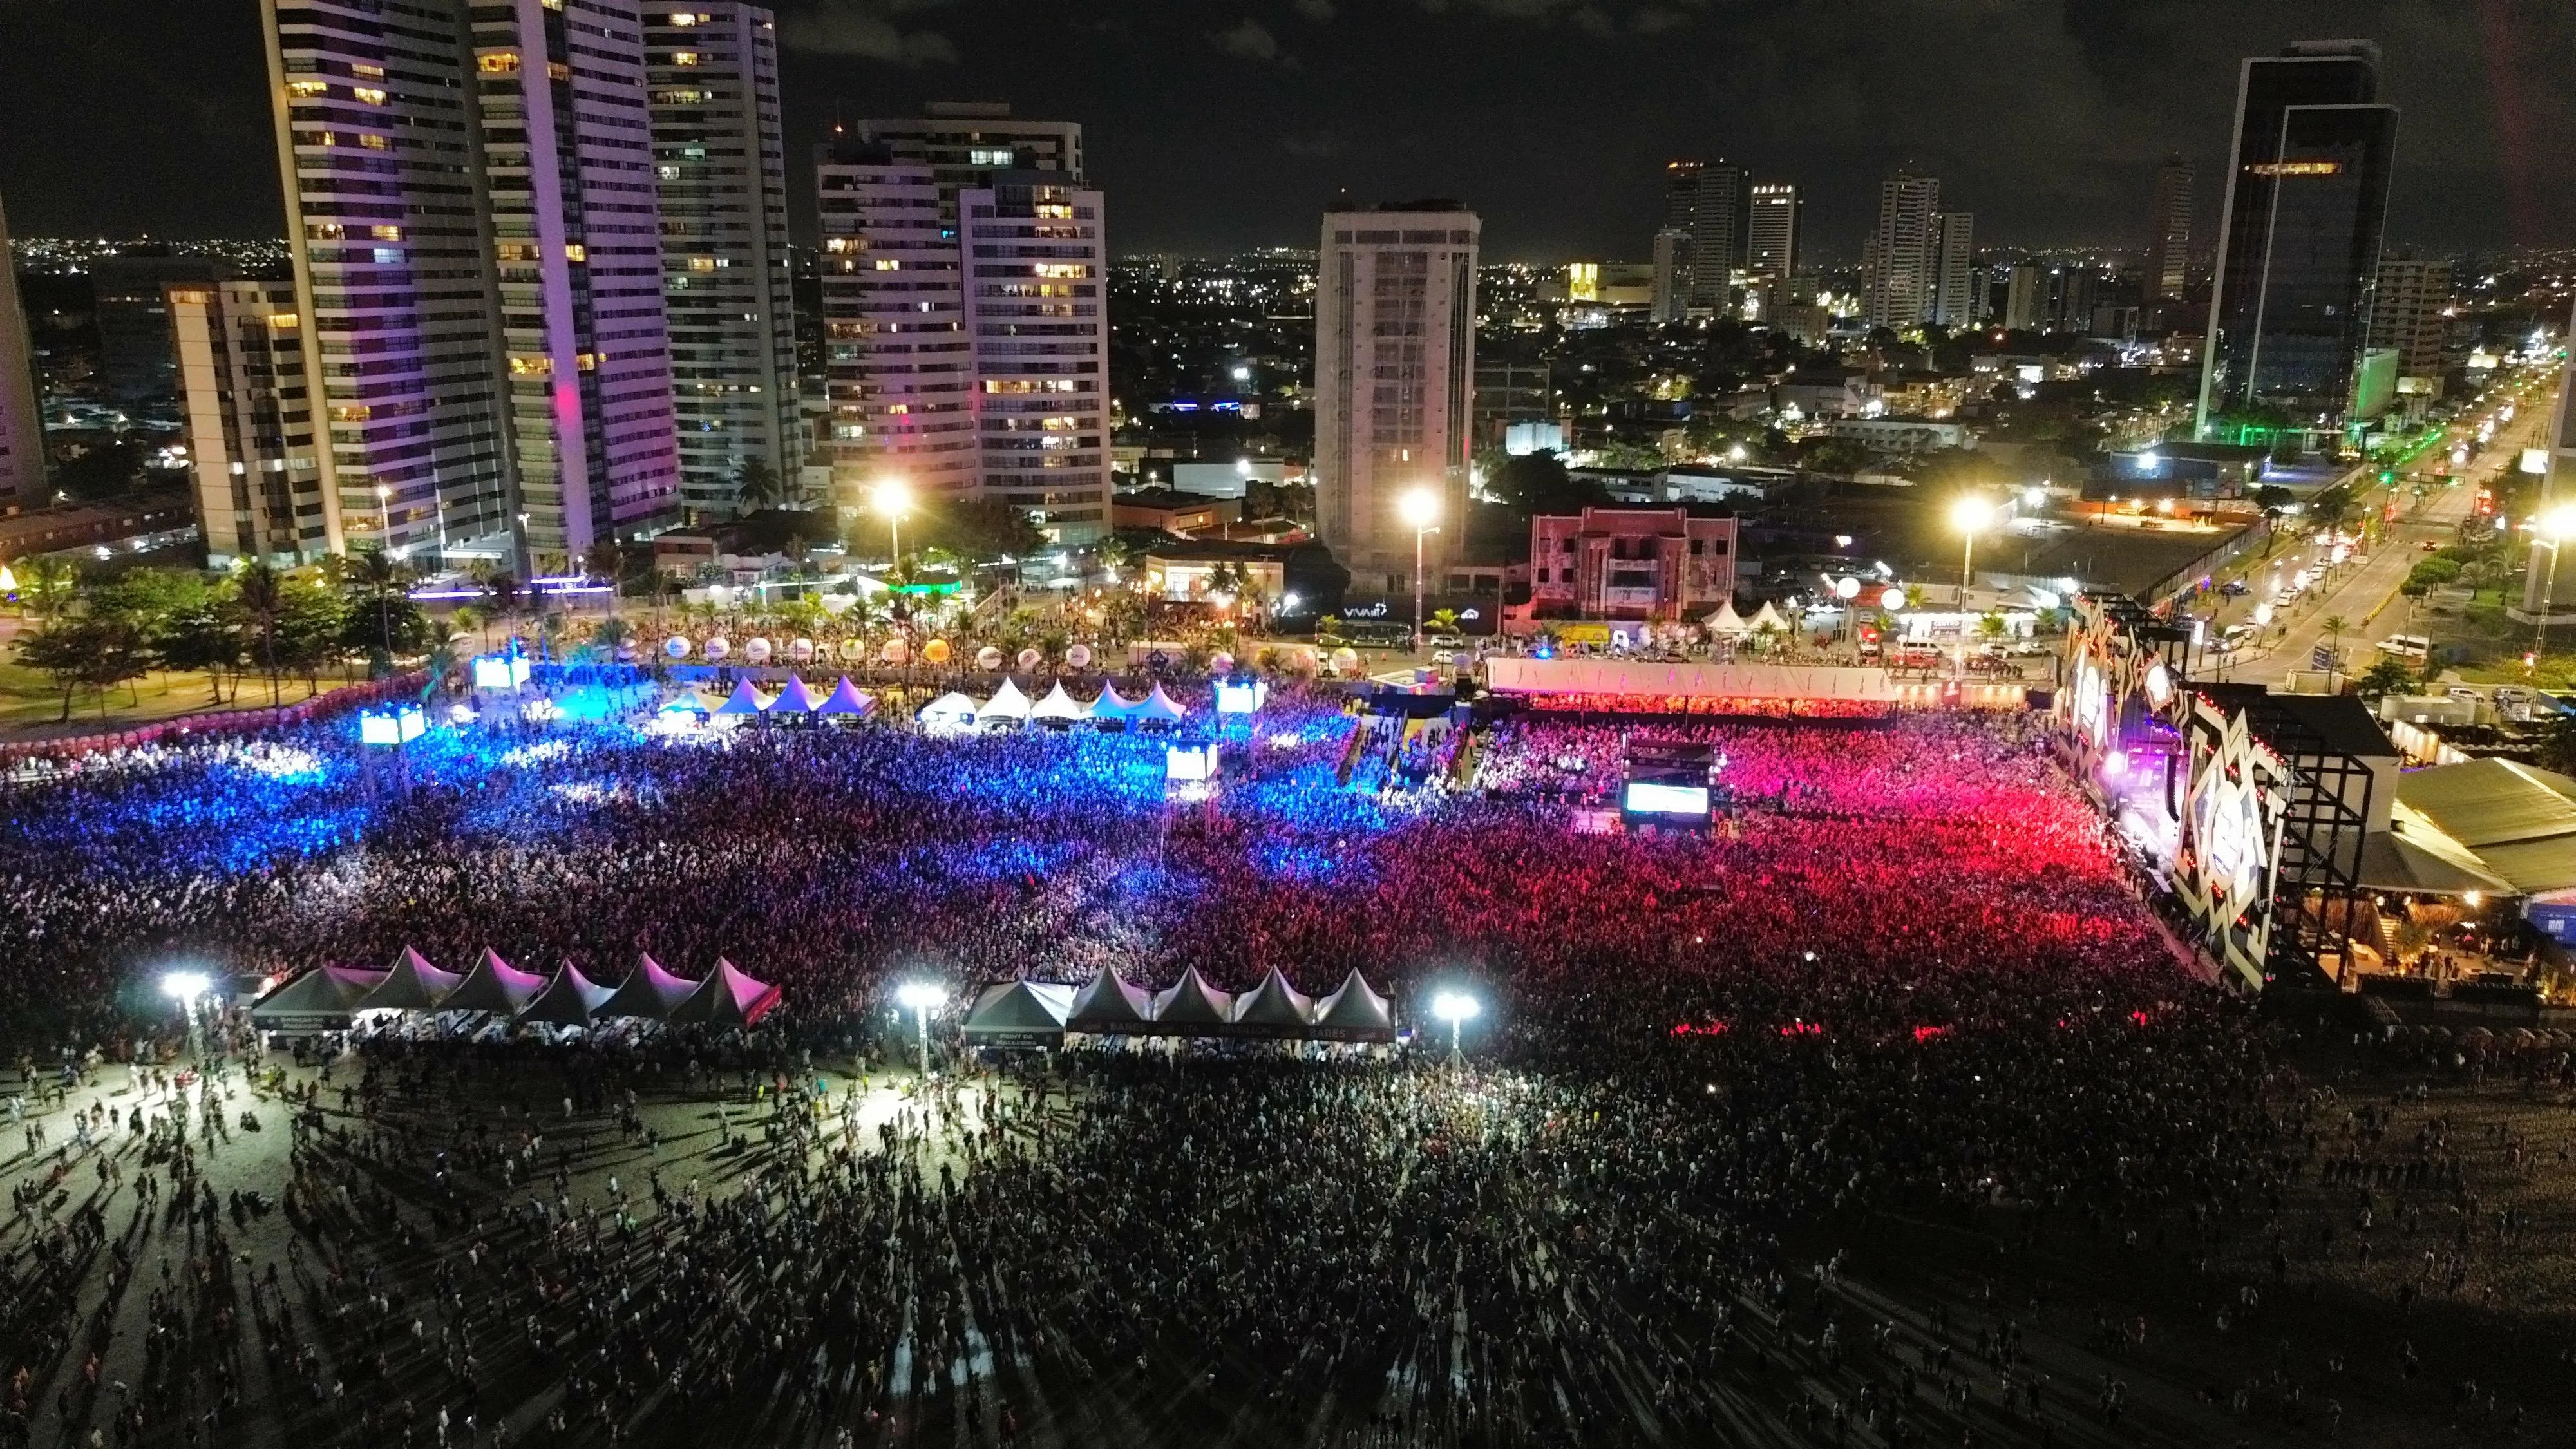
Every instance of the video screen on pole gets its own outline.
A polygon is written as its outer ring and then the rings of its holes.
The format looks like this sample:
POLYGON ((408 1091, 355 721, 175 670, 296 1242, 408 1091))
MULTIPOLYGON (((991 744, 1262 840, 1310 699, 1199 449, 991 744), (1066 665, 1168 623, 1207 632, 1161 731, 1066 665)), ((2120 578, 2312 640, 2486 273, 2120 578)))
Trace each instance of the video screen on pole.
POLYGON ((1631 781, 1624 786, 1623 810, 1630 815, 1658 815, 1704 820, 1711 814, 1710 791, 1707 786, 1691 786, 1631 781))

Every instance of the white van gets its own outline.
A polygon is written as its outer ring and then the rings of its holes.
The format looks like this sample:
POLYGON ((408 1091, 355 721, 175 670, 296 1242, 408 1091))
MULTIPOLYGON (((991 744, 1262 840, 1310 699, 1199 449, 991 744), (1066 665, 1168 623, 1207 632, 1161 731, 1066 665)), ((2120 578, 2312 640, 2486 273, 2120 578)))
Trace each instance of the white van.
POLYGON ((2430 642, 2426 636, 2397 634, 2377 642, 2376 648, 2381 652, 2401 658, 2421 661, 2429 656, 2430 642))

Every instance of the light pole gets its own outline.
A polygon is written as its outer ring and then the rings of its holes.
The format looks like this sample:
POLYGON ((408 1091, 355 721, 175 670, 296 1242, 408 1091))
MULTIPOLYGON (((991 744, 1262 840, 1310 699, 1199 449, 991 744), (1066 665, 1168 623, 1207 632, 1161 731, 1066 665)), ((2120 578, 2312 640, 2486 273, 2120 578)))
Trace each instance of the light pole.
POLYGON ((1979 495, 1963 495, 1952 505, 1951 522, 1963 536, 1963 560, 1956 604, 1962 616, 1959 627, 1955 674, 1965 674, 1965 646, 1968 630, 1964 595, 1972 573, 1973 547, 1975 535, 1994 524, 1995 508, 1992 502, 1979 495))
POLYGON ((1480 1014, 1481 1007, 1477 999, 1464 993, 1451 991, 1438 994, 1433 1000, 1432 1009, 1435 1016, 1449 1024, 1452 1030, 1453 1061, 1461 1056, 1461 1030, 1464 1022, 1480 1014))
POLYGON ((942 1002, 944 994, 937 985, 926 982, 912 982, 899 987, 898 1000, 903 1006, 915 1011, 918 1023, 921 1078, 926 1086, 930 1076, 927 1030, 927 1021, 942 1002))
POLYGON ((900 569, 901 561, 899 525, 901 517, 911 509, 913 500, 908 484, 897 478, 888 478, 876 484, 872 493, 872 506, 887 519, 890 532, 891 568, 900 569))
POLYGON ((2569 537, 2576 537, 2576 504, 2559 507, 2536 521, 2537 542, 2549 547, 2551 561, 2544 583, 2540 607, 2535 616, 2533 667, 2536 676, 2539 660, 2545 648, 2545 632, 2553 602, 2555 574, 2562 545, 2569 537))
POLYGON ((388 485, 378 484, 375 489, 379 504, 380 535, 383 547, 390 552, 391 546, 391 532, 389 507, 391 491, 388 485))
POLYGON ((1401 520, 1416 533, 1416 564, 1413 574, 1413 650, 1418 655, 1423 649, 1425 539, 1428 533, 1436 531, 1440 513, 1438 496, 1426 487, 1416 487, 1406 492, 1398 501, 1401 520))
POLYGON ((161 984, 164 992, 179 1003, 186 1026, 187 1036, 192 1054, 202 1060, 203 1052, 195 1007, 198 1000, 207 994, 210 988, 209 977, 199 972, 174 972, 164 977, 161 984))

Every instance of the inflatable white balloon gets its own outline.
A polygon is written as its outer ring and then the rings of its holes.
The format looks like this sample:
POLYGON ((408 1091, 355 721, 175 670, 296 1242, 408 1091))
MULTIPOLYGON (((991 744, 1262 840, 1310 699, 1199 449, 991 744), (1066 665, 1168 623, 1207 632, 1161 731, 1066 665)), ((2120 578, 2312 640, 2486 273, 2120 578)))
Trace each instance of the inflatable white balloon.
POLYGON ((1078 670, 1085 669, 1092 663, 1093 652, 1088 645, 1076 643, 1065 652, 1066 663, 1078 670))
POLYGON ((1335 668, 1346 670, 1356 667, 1359 661, 1357 652, 1352 648, 1346 646, 1335 649, 1331 657, 1335 668))
POLYGON ((1017 665, 1023 672, 1037 669, 1044 661, 1043 652, 1034 647, 1022 649, 1017 657, 1017 665))
POLYGON ((703 647, 703 652, 708 659, 720 662, 731 654, 731 644, 725 636, 718 635, 709 639, 703 647))
POLYGON ((747 661, 754 666, 765 665, 770 659, 773 652, 772 644, 767 638, 756 636, 745 643, 744 654, 747 661))
POLYGON ((880 659, 887 664, 901 664, 906 660, 908 652, 905 642, 899 638, 889 638, 884 644, 880 652, 880 659))
POLYGON ((978 651, 976 659, 979 668, 988 672, 999 671, 1003 662, 1003 652, 997 647, 987 645, 978 651))
POLYGON ((855 637, 842 640, 839 647, 840 656, 844 661, 857 662, 865 657, 866 650, 863 642, 855 637))
POLYGON ((792 640, 789 646, 789 655, 794 662, 801 663, 809 662, 815 657, 816 647, 813 640, 806 638, 792 640))
POLYGON ((664 651, 669 658, 676 660, 685 658, 691 651, 691 641, 685 637, 675 635, 668 639, 664 646, 664 651))

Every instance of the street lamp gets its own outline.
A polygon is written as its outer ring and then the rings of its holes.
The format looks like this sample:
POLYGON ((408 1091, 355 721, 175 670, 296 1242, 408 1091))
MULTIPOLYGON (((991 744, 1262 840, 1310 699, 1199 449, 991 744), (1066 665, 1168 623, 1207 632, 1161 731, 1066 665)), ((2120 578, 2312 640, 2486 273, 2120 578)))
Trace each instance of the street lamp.
POLYGON ((1424 576, 1424 541, 1428 533, 1435 531, 1440 512, 1438 496, 1429 487, 1415 487, 1399 498, 1399 516, 1416 534, 1416 565, 1413 575, 1414 614, 1413 625, 1413 649, 1418 654, 1423 648, 1424 576))
POLYGON ((1450 1025, 1452 1030, 1453 1059, 1461 1054, 1460 1033, 1464 1022, 1480 1014, 1481 1007, 1476 998, 1460 992, 1442 992, 1435 997, 1432 1006, 1433 1014, 1450 1025))
POLYGON ((383 547, 391 549, 391 530, 389 506, 391 491, 388 485, 378 484, 375 489, 379 504, 380 533, 383 547))
POLYGON ((897 998, 901 1005, 915 1011, 917 1017, 920 1049, 921 1077, 926 1085, 930 1075, 927 1032, 927 1021, 943 1001, 944 993, 937 985, 927 982, 912 982, 899 987, 897 998))
POLYGON ((2576 537, 2576 505, 2564 505, 2536 521, 2537 543, 2545 544, 2550 550, 2551 563, 2545 579, 2540 608, 2535 616, 2534 669, 2536 675, 2540 655, 2545 647, 2545 632, 2553 601, 2555 575, 2562 543, 2571 537, 2576 537))
POLYGON ((1972 567, 1974 536, 1992 526, 1995 516, 1995 506, 1982 496, 1968 495, 1960 498, 1953 504, 1950 515, 1951 524, 1963 534, 1963 564, 1958 596, 1959 606, 1964 610, 1966 589, 1972 567))
POLYGON ((890 548, 895 568, 901 564, 899 525, 900 518, 912 508, 913 500, 909 486, 902 479, 890 478, 876 484, 872 492, 872 507, 887 518, 890 532, 890 548))

